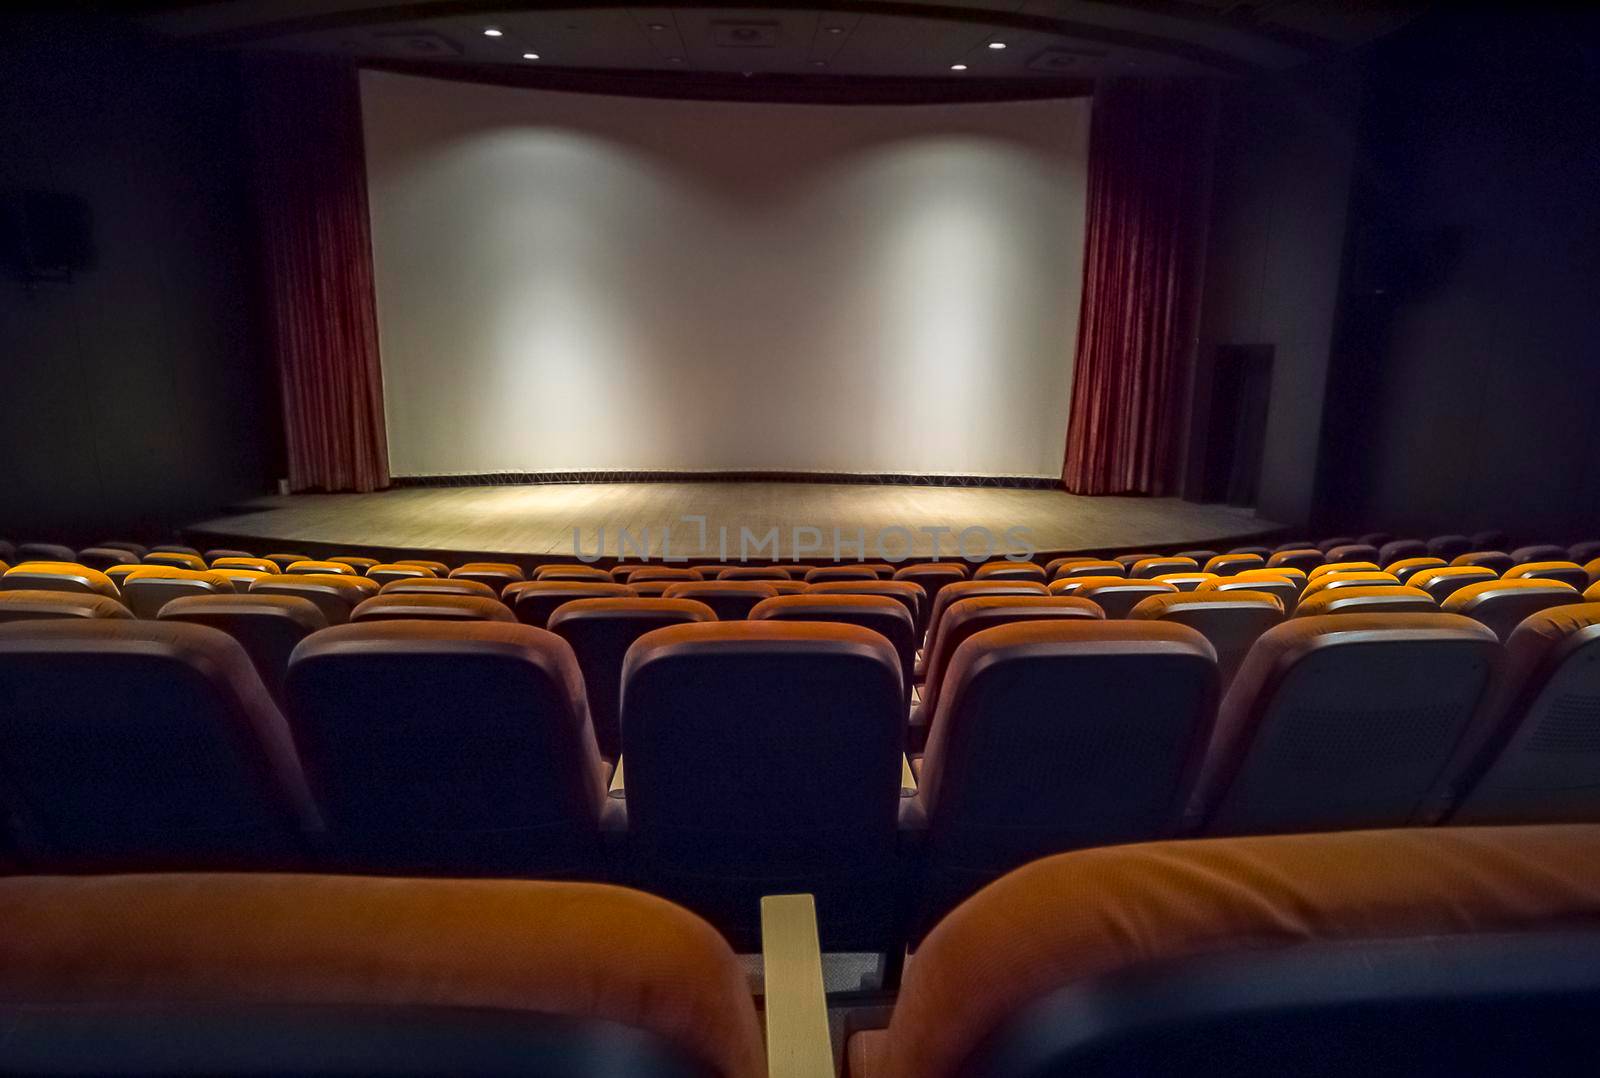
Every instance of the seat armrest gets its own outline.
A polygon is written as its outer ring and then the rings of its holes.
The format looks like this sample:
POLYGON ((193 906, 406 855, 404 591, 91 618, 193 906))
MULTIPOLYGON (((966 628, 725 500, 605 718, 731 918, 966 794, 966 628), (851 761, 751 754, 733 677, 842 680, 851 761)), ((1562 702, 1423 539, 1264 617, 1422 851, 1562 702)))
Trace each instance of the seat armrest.
POLYGON ((619 755, 608 788, 609 797, 619 799, 625 797, 624 760, 619 755))
POLYGON ((835 1071, 829 1029, 814 901, 810 894, 764 896, 760 902, 764 975, 764 995, 768 1070, 768 1078, 833 1078, 835 1071))
POLYGON ((914 797, 917 791, 917 782, 910 759, 902 754, 901 797, 914 797))

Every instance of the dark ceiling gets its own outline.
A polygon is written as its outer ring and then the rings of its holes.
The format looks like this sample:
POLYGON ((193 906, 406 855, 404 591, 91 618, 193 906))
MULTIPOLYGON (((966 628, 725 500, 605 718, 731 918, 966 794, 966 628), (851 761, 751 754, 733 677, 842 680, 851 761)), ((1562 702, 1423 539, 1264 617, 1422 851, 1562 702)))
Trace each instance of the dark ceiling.
POLYGON ((832 3, 629 5, 582 2, 535 8, 456 0, 402 3, 382 0, 228 0, 220 2, 146 6, 141 21, 164 34, 204 44, 333 53, 376 64, 509 74, 513 68, 643 74, 746 75, 1041 82, 1086 80, 1114 75, 1242 75, 1287 69, 1361 46, 1396 29, 1416 13, 1421 4, 1343 2, 1336 0, 1075 0, 836 0, 832 3))

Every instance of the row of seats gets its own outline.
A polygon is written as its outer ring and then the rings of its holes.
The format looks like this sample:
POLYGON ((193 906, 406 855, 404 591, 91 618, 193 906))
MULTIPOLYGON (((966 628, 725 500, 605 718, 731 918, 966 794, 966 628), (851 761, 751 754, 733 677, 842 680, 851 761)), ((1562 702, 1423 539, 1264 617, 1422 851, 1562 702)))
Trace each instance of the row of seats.
POLYGON ((619 661, 615 761, 603 750, 576 647, 558 633, 502 621, 400 620, 322 628, 293 647, 279 707, 232 636, 185 620, 64 619, 0 625, 0 786, 16 856, 35 869, 322 865, 347 871, 538 876, 613 874, 690 904, 736 939, 749 939, 756 896, 777 887, 815 892, 831 946, 891 949, 909 919, 911 939, 982 882, 1051 851, 1184 834, 1224 835, 1416 824, 1600 819, 1600 748, 1589 719, 1600 706, 1600 603, 1562 606, 1529 617, 1504 645, 1480 622, 1446 613, 1296 617, 1262 633, 1223 694, 1216 650, 1196 629, 1162 620, 1108 620, 1081 599, 1042 597, 1050 608, 1006 611, 1006 596, 954 603, 947 617, 979 626, 993 609, 1014 619, 967 633, 924 690, 921 729, 907 722, 903 654, 883 634, 853 624, 774 618, 720 623, 708 611, 662 610, 670 625, 618 635, 608 616, 659 600, 599 600, 599 609, 567 611, 619 661))
MULTIPOLYGON (((845 1009, 846 1078, 1052 1078, 1065 1074, 1274 1078, 1279 1075, 1573 1075, 1593 1070, 1593 1014, 1600 1002, 1600 828, 1577 826, 1382 831, 1137 845, 1053 855, 1010 873, 960 906, 933 931, 910 965, 893 1010, 845 1009)), ((702 919, 647 894, 589 883, 205 874, 0 879, 0 992, 7 1070, 22 1073, 518 1074, 546 1078, 821 1078, 834 1074, 820 981, 804 923, 780 920, 796 903, 773 899, 764 996, 767 1041, 737 956, 702 919)))

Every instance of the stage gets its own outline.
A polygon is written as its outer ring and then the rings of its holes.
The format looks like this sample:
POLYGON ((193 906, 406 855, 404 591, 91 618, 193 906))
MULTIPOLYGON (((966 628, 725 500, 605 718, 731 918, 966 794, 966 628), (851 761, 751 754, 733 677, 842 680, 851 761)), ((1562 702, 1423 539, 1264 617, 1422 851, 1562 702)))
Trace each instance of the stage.
POLYGON ((938 540, 940 557, 981 556, 985 531, 994 537, 997 554, 1010 549, 1006 529, 1024 528, 1027 542, 1042 554, 1131 551, 1143 548, 1223 547, 1282 530, 1247 509, 1139 497, 1084 497, 1045 489, 778 482, 647 482, 408 488, 369 494, 313 494, 262 498, 236 507, 232 514, 198 522, 183 530, 195 545, 302 550, 307 553, 366 552, 372 556, 502 554, 530 563, 574 558, 575 528, 584 553, 593 556, 604 528, 603 557, 615 557, 620 543, 647 544, 651 557, 739 560, 741 535, 750 561, 794 556, 817 561, 833 557, 834 529, 839 529, 846 559, 858 557, 854 543, 865 540, 868 559, 931 558, 938 540))

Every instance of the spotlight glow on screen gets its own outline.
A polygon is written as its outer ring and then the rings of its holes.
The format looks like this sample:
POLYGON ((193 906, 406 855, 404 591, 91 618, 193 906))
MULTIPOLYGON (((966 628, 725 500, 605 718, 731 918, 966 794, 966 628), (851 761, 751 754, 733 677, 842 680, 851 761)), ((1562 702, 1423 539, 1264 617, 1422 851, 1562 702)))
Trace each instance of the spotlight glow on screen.
POLYGON ((637 99, 506 88, 365 71, 361 74, 379 320, 392 469, 399 475, 565 470, 763 470, 1058 475, 1062 456, 1081 286, 1088 119, 1087 100, 924 106, 809 106, 637 99))

